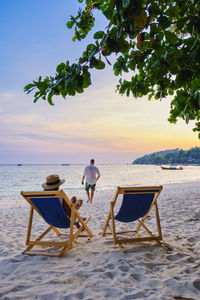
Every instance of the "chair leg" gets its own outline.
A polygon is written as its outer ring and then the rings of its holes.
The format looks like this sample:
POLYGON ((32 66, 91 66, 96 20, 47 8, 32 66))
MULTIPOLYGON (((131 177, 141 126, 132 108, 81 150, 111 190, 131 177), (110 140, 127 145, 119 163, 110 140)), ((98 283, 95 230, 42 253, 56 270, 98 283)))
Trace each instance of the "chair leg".
POLYGON ((125 253, 125 251, 123 247, 119 242, 118 244, 119 250, 123 253, 125 253))
MULTIPOLYGON (((77 231, 74 235, 73 238, 73 240, 77 240, 76 239, 85 228, 86 227, 82 225, 77 231)), ((89 222, 91 218, 91 216, 84 222, 85 224, 83 225, 87 225, 88 221, 89 222)), ((89 236, 91 236, 90 233, 89 236)))
POLYGON ((61 233, 57 228, 53 227, 51 228, 54 230, 58 237, 59 235, 60 237, 61 233))
POLYGON ((116 232, 115 227, 114 212, 114 204, 112 201, 110 204, 111 217, 112 221, 112 227, 113 241, 115 245, 117 243, 116 232))
MULTIPOLYGON (((107 220, 104 227, 102 234, 102 236, 104 236, 106 232, 107 228, 108 226, 109 228, 109 222, 111 218, 111 210, 108 215, 107 220)), ((112 202, 113 202, 113 209, 114 207, 118 197, 119 191, 120 188, 118 187, 116 191, 112 202)), ((112 230, 111 231, 112 233, 112 230)))
POLYGON ((160 239, 161 241, 162 239, 162 234, 160 222, 159 213, 157 203, 155 203, 155 209, 156 219, 158 232, 160 239))
MULTIPOLYGON (((53 226, 49 226, 35 241, 40 241, 52 228, 53 230, 53 226)), ((23 254, 28 251, 34 247, 34 244, 32 244, 28 246, 22 253, 23 254)))
MULTIPOLYGON (((149 213, 148 215, 146 215, 141 219, 143 223, 149 216, 149 213)), ((142 225, 141 223, 137 226, 136 231, 136 232, 140 232, 139 231, 142 225)))
POLYGON ((69 245, 63 248, 63 250, 59 253, 58 257, 63 257, 64 255, 71 247, 70 242, 69 245))
POLYGON ((26 241, 26 245, 28 245, 30 238, 32 225, 33 215, 33 207, 31 207, 30 210, 29 219, 27 233, 26 241))
POLYGON ((139 224, 140 222, 141 228, 142 226, 151 237, 152 237, 156 236, 154 235, 153 234, 148 228, 142 221, 138 219, 139 224))
POLYGON ((102 236, 104 236, 106 232, 108 225, 109 227, 109 222, 111 218, 111 213, 110 211, 107 217, 106 221, 102 234, 102 236))
POLYGON ((70 246, 70 248, 73 242, 73 234, 74 220, 74 207, 75 207, 73 203, 72 205, 71 211, 70 226, 70 238, 69 242, 70 246))
POLYGON ((84 228, 88 233, 90 237, 93 237, 94 236, 93 233, 92 233, 87 225, 87 224, 91 218, 90 216, 86 222, 80 217, 79 219, 79 223, 80 222, 82 226, 81 225, 81 229, 82 227, 81 232, 84 228))
MULTIPOLYGON (((107 226, 109 229, 112 234, 112 230, 109 224, 109 221, 107 225, 107 226)), ((107 218, 105 214, 104 217, 105 221, 107 221, 107 218)), ((102 233, 102 235, 106 235, 104 234, 102 233)), ((109 220, 110 222, 110 219, 109 220)))
POLYGON ((58 257, 63 257, 66 252, 71 248, 74 238, 73 234, 74 222, 74 204, 72 204, 71 210, 70 225, 70 233, 69 242, 67 246, 65 246, 59 254, 58 257))

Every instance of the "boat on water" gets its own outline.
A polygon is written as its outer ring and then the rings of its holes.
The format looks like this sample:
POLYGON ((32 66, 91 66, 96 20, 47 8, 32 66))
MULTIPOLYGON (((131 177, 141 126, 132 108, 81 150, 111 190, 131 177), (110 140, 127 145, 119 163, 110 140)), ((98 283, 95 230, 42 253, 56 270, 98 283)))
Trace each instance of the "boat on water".
POLYGON ((174 166, 170 166, 168 167, 166 166, 167 167, 162 166, 160 167, 164 170, 183 170, 183 167, 179 166, 181 167, 174 166))
POLYGON ((22 164, 17 164, 17 166, 22 166, 22 164))
POLYGON ((61 165, 63 166, 70 166, 70 164, 65 163, 63 164, 61 165))

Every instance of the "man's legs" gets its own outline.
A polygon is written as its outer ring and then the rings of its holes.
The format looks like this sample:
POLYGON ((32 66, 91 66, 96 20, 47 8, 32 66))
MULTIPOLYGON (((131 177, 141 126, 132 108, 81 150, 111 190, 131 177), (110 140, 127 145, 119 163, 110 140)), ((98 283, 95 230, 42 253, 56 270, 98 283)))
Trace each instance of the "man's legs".
POLYGON ((86 193, 88 198, 87 203, 90 202, 90 197, 89 190, 86 190, 86 193))
POLYGON ((90 203, 92 203, 93 198, 95 190, 95 188, 96 184, 92 184, 94 185, 91 185, 91 190, 90 203))
POLYGON ((92 203, 93 198, 96 184, 92 184, 92 185, 87 183, 87 181, 85 187, 86 193, 88 198, 87 203, 90 203, 88 202, 92 203), (90 191, 91 188, 91 193, 90 191))
POLYGON ((92 201, 94 194, 94 190, 92 188, 91 191, 90 203, 92 203, 92 201))
POLYGON ((87 196, 88 200, 86 201, 87 203, 90 202, 90 198, 89 189, 90 187, 88 183, 86 181, 85 185, 85 189, 87 196))

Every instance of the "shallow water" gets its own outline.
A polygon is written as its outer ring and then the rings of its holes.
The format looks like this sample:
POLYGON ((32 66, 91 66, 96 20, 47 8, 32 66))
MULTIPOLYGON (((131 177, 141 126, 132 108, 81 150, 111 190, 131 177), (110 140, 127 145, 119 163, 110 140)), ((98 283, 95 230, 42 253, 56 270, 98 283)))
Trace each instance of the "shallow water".
MULTIPOLYGON (((170 183, 175 183, 193 181, 200 181, 200 166, 184 166, 184 170, 162 170, 159 166, 145 165, 96 165, 100 168, 101 176, 97 184, 97 190, 104 190, 113 189, 118 186, 159 185, 170 183)), ((67 166, 57 165, 24 165, 20 166, 12 165, 0 165, 0 196, 19 195, 21 190, 27 191, 42 190, 41 185, 45 180, 46 177, 51 174, 59 174, 60 177, 66 180, 62 187, 63 190, 81 190, 85 187, 81 186, 81 181, 85 165, 71 165, 67 166)))

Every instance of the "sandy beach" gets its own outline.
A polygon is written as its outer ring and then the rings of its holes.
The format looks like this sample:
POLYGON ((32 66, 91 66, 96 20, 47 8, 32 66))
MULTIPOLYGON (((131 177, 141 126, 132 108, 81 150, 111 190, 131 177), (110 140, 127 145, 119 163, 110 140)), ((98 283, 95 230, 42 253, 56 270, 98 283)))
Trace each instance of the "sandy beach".
MULTIPOLYGON (((96 299, 117 299, 121 300, 142 299, 200 299, 200 186, 198 182, 165 185, 158 201, 163 237, 163 246, 152 244, 148 245, 144 243, 127 246, 128 252, 124 254, 112 242, 111 236, 102 237, 102 230, 105 222, 103 215, 109 211, 109 203, 114 195, 114 190, 96 192, 93 205, 87 204, 84 191, 76 192, 76 196, 84 199, 84 203, 80 210, 82 216, 93 216, 88 225, 95 235, 92 239, 79 238, 63 258, 40 256, 30 256, 20 254, 24 250, 29 211, 29 206, 21 196, 13 197, 0 197, 0 217, 1 221, 0 250, 0 299, 68 299, 72 300, 79 299, 91 300, 96 299)), ((35 232, 42 230, 45 225, 40 218, 36 218, 35 232)), ((73 190, 66 194, 70 197, 74 195, 73 190)))

